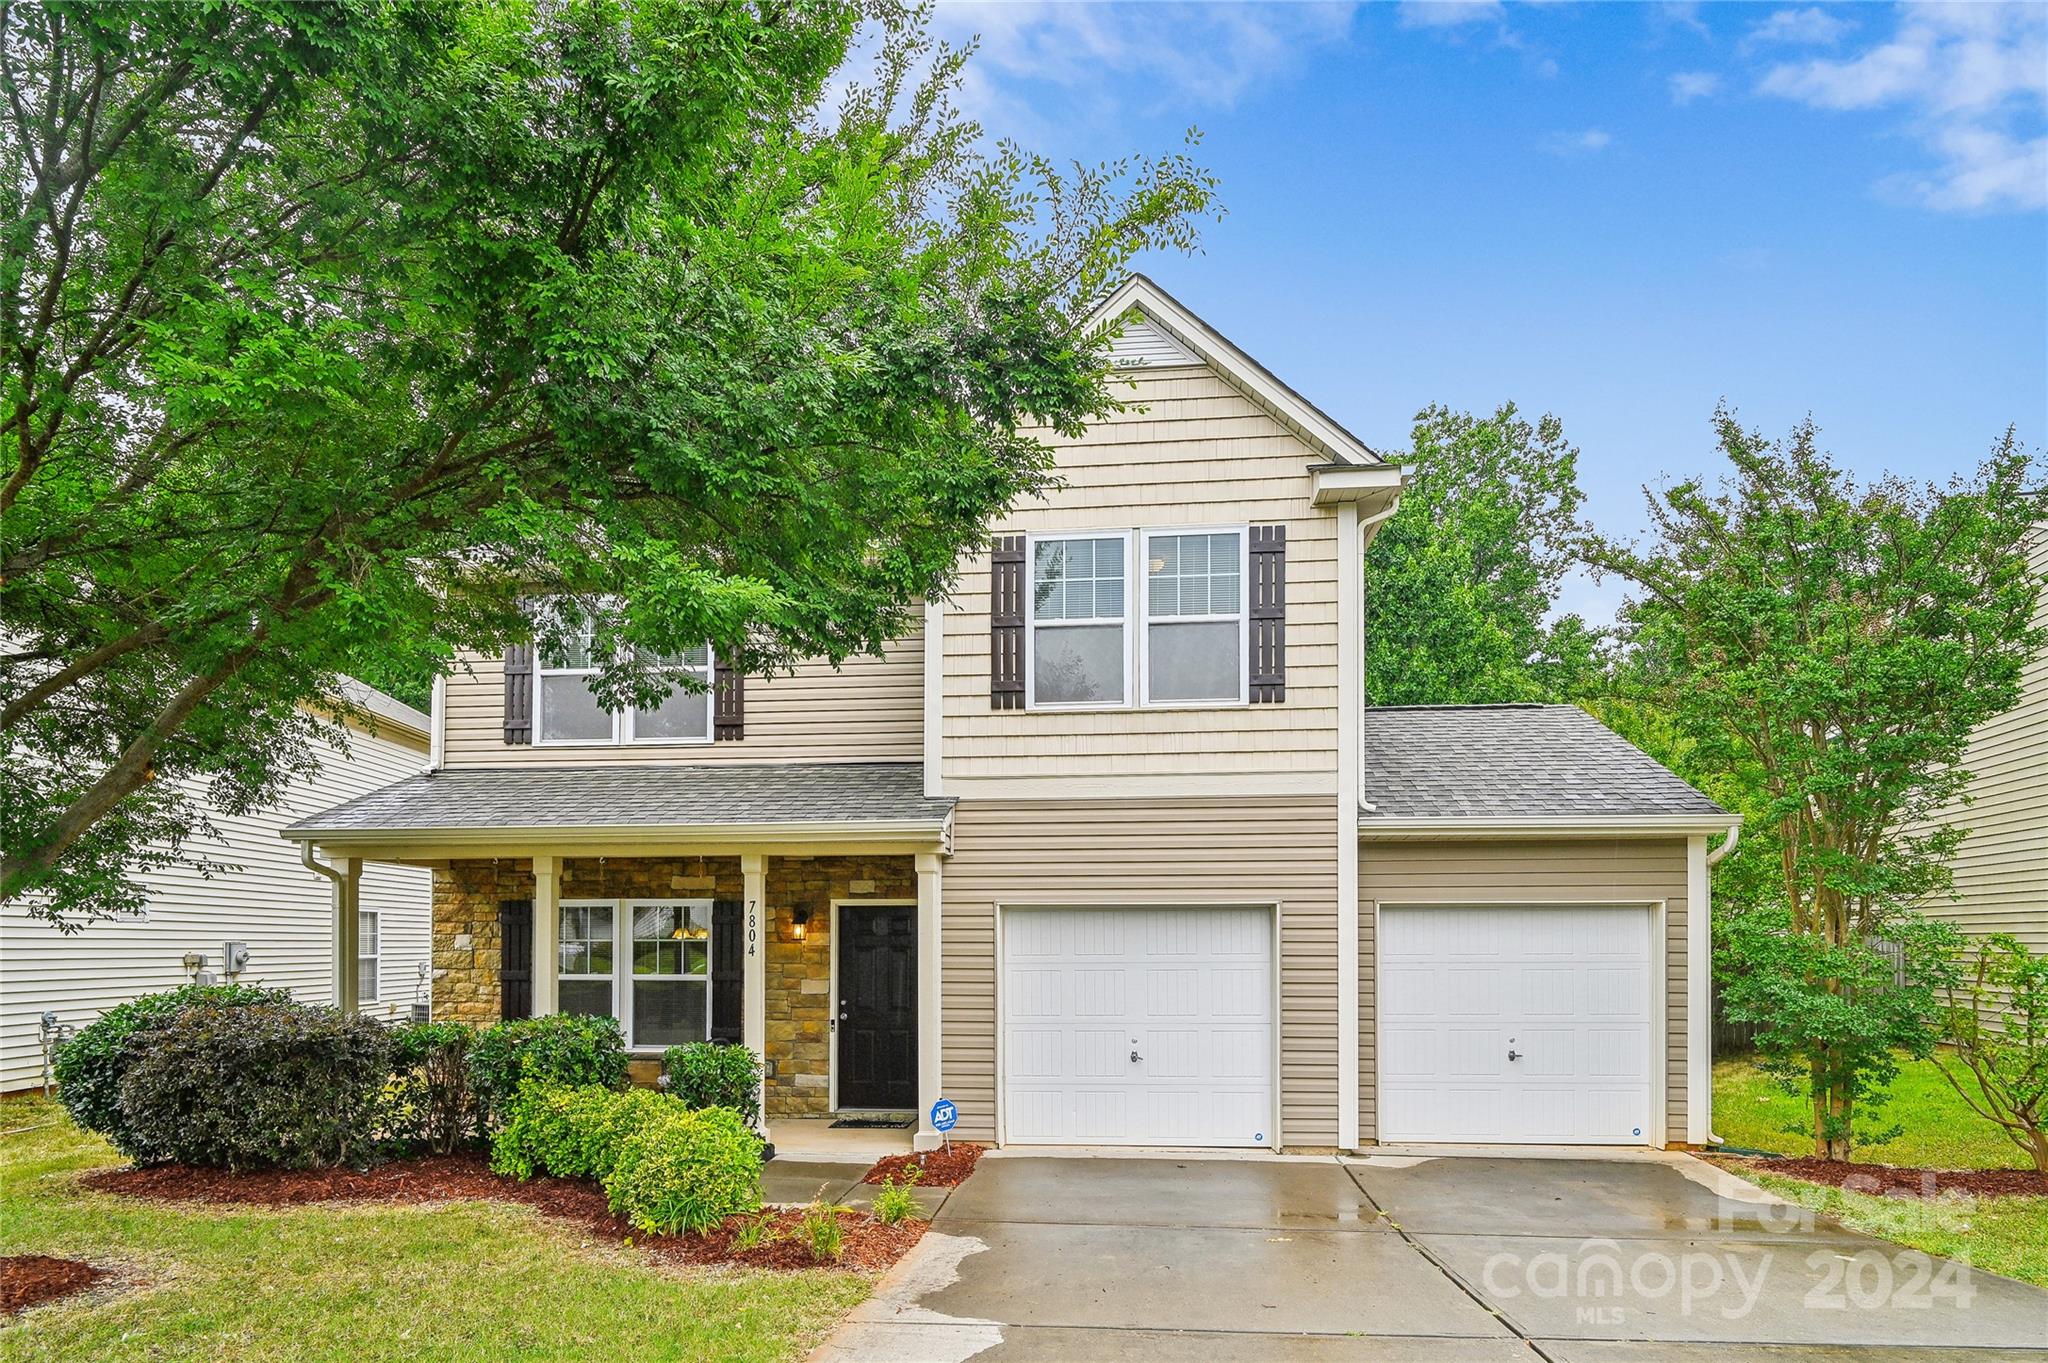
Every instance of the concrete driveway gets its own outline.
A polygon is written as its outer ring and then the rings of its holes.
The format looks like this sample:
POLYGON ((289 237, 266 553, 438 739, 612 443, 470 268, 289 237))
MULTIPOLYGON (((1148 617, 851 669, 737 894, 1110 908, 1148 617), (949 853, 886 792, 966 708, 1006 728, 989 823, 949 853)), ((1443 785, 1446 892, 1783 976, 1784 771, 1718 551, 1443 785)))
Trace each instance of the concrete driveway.
POLYGON ((814 1357, 822 1363, 1088 1363, 1092 1360, 1275 1360, 1279 1363, 1704 1363, 1708 1360, 1906 1360, 1941 1363, 2048 1355, 2048 1293, 1820 1223, 1689 1157, 1649 1155, 1575 1159, 1457 1156, 1339 1159, 1020 1156, 999 1152, 947 1200, 922 1243, 814 1357))

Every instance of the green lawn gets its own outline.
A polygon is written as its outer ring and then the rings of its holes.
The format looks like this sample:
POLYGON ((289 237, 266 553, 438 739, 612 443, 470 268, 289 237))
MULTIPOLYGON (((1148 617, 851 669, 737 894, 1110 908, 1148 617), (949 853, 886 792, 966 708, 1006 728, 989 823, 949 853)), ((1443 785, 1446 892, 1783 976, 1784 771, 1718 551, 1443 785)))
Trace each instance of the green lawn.
POLYGON ((1753 1176, 1755 1182, 1779 1196, 1842 1222, 1853 1229, 1932 1254, 1966 1261, 1974 1268, 2048 1286, 2048 1198, 2032 1197, 1922 1201, 1915 1199, 1883 1198, 1827 1187, 1802 1180, 1763 1174, 1753 1176))
MULTIPOLYGON (((1937 1168, 2032 1167, 2026 1156, 1997 1128, 1970 1110, 1930 1061, 1904 1060, 1888 1104, 1870 1124, 1876 1126, 1903 1125, 1904 1133, 1886 1144, 1856 1147, 1853 1161, 1937 1168)), ((1734 1146, 1802 1156, 1812 1155, 1809 1109, 1803 1100, 1786 1094, 1748 1060, 1730 1059, 1715 1064, 1713 1122, 1715 1133, 1734 1146), (1785 1131, 1786 1126, 1798 1126, 1800 1135, 1785 1131)))
POLYGON ((407 1207, 344 1206, 278 1211, 155 1205, 79 1190, 72 1174, 119 1160, 103 1143, 74 1129, 55 1106, 30 1099, 0 1102, 0 1202, 0 1253, 50 1253, 120 1268, 136 1285, 103 1301, 77 1300, 40 1307, 0 1329, 0 1356, 10 1360, 259 1360, 283 1363, 372 1360, 787 1360, 801 1357, 869 1291, 869 1279, 849 1272, 762 1273, 658 1268, 629 1248, 594 1243, 526 1208, 484 1203, 407 1207))

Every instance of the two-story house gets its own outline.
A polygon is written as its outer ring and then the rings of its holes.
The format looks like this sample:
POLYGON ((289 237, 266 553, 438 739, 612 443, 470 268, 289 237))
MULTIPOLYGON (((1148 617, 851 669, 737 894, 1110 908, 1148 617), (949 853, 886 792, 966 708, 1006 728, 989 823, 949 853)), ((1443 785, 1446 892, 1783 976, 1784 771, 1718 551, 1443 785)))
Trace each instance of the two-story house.
POLYGON ((1399 1141, 1702 1143, 1708 1135, 1706 891, 1709 836, 1732 830, 1732 817, 1583 713, 1563 706, 1365 708, 1362 691, 1362 561, 1375 528, 1396 509, 1404 475, 1153 284, 1133 278, 1097 319, 1126 321, 1113 353, 1136 407, 1056 446, 1061 487, 1008 513, 951 598, 883 656, 745 678, 700 655, 707 690, 617 715, 595 705, 576 659, 513 650, 448 678, 435 703, 432 771, 300 822, 287 834, 316 846, 341 873, 337 913, 365 862, 397 861, 434 868, 435 1015, 480 1021, 552 1010, 614 1014, 637 1052, 700 1038, 740 1040, 765 1056, 768 1124, 861 1112, 917 1112, 927 1146, 934 1100, 954 1101, 960 1137, 1001 1142, 1342 1149, 1399 1141))

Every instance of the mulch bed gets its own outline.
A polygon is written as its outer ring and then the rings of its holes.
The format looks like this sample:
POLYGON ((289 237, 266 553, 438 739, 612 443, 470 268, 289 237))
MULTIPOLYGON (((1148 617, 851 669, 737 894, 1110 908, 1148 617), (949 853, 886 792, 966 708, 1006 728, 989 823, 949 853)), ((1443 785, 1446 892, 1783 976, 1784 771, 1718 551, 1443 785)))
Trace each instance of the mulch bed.
POLYGON ((1737 1173, 1770 1173, 1867 1194, 1914 1199, 1951 1194, 1965 1194, 1979 1197, 2048 1196, 2048 1173, 2017 1169, 1946 1170, 1822 1160, 1809 1157, 1791 1158, 1729 1158, 1714 1161, 1737 1173))
POLYGON ((952 1187, 964 1182, 973 1171, 986 1146, 964 1142, 952 1142, 949 1147, 915 1154, 890 1156, 877 1161, 864 1177, 864 1184, 879 1184, 888 1178, 900 1179, 911 1169, 922 1170, 917 1186, 952 1187))
POLYGON ((107 1275, 107 1271, 79 1261, 40 1255, 0 1256, 0 1316, 11 1316, 38 1305, 82 1292, 107 1275))
MULTIPOLYGON (((239 1173, 174 1165, 97 1171, 81 1176, 80 1184, 97 1191, 157 1200, 278 1207, 326 1203, 416 1203, 490 1199, 526 1205, 586 1229, 594 1238, 631 1243, 666 1261, 694 1265, 722 1264, 775 1269, 819 1268, 798 1231, 802 1209, 763 1212, 773 1231, 767 1243, 736 1252, 730 1244, 749 1217, 736 1217, 704 1235, 649 1236, 610 1212, 604 1193, 591 1181, 541 1176, 525 1182, 493 1173, 481 1155, 451 1155, 392 1162, 366 1170, 274 1170, 239 1173)), ((842 1256, 832 1266, 872 1272, 889 1266, 916 1244, 929 1223, 915 1220, 885 1226, 861 1211, 839 1214, 844 1236, 842 1256)))

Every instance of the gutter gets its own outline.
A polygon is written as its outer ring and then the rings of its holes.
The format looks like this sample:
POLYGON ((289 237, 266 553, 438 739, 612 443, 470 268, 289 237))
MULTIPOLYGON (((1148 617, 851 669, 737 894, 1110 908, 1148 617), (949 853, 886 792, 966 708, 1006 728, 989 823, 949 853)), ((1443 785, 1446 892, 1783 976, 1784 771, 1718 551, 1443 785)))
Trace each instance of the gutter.
POLYGON ((1740 828, 1740 816, 1722 814, 1690 816, 1634 815, 1535 817, 1435 817, 1374 816, 1360 820, 1360 838, 1377 837, 1558 835, 1562 834, 1691 835, 1729 831, 1732 837, 1718 852, 1723 854, 1734 845, 1733 833, 1740 828))
POLYGON ((938 819, 904 819, 839 822, 821 821, 709 824, 486 826, 442 827, 324 828, 296 825, 282 830, 280 837, 301 843, 308 856, 313 843, 338 848, 399 842, 454 847, 518 840, 559 847, 581 841, 657 845, 672 845, 684 840, 843 841, 899 841, 921 839, 939 843, 948 836, 951 815, 938 819))

